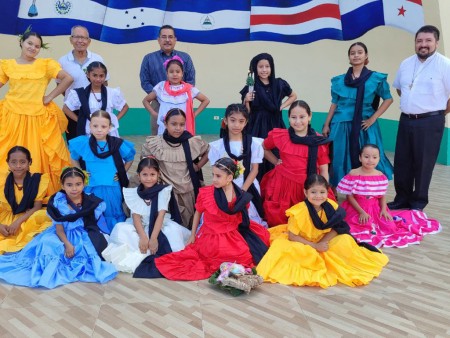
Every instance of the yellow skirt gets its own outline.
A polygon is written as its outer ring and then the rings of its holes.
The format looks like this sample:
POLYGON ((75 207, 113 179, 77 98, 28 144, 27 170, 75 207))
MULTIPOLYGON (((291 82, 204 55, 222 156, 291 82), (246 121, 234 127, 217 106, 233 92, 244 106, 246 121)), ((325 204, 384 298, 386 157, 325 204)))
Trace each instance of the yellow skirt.
POLYGON ((269 282, 300 286, 319 286, 323 288, 335 285, 339 282, 353 287, 368 284, 372 279, 380 274, 382 269, 389 261, 388 257, 382 253, 374 252, 359 246, 350 235, 339 235, 330 240, 328 251, 320 253, 310 246, 297 242, 287 240, 287 225, 281 225, 270 229, 271 235, 271 245, 268 251, 256 268, 259 275, 269 282))
POLYGON ((32 159, 31 172, 48 173, 50 177, 50 182, 47 194, 49 196, 60 190, 59 176, 63 168, 70 165, 70 156, 62 135, 67 126, 67 120, 59 107, 53 101, 43 108, 43 114, 35 116, 23 114, 19 114, 12 110, 8 109, 4 101, 0 101, 0 171, 7 172, 8 168, 6 161, 8 151, 13 147, 18 145, 26 147, 31 153, 32 159))
MULTIPOLYGON (((32 215, 29 218, 26 222, 22 223, 17 234, 18 235, 5 237, 0 233, 0 254, 7 252, 15 252, 20 250, 38 234, 46 229, 53 223, 46 213, 46 210, 42 209, 37 211, 32 215)), ((6 212, 0 213, 0 217, 1 223, 9 225, 16 219, 21 216, 21 214, 15 215, 6 212)))

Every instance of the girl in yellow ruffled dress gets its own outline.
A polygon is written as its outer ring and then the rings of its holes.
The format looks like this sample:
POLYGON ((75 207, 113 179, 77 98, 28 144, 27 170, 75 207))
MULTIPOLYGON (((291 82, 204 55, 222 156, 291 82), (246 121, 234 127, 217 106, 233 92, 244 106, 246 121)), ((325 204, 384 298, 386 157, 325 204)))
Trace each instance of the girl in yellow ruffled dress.
POLYGON ((63 167, 70 165, 69 153, 61 134, 67 128, 67 120, 63 112, 52 100, 65 91, 73 81, 70 75, 63 71, 58 63, 51 59, 36 58, 43 44, 41 36, 34 32, 26 32, 20 37, 21 55, 16 59, 0 60, 0 88, 9 81, 9 89, 3 100, 0 101, 0 172, 7 172, 6 160, 8 148, 18 145, 23 146, 30 150, 33 160, 31 167, 32 172, 48 173, 50 177, 50 182, 48 190, 48 196, 54 193, 60 189, 59 176, 63 167), (46 90, 50 80, 55 78, 61 81, 59 85, 46 96, 46 90))
POLYGON ((266 281, 288 285, 329 287, 339 282, 351 286, 367 285, 374 277, 379 275, 382 269, 388 262, 388 257, 372 246, 365 244, 358 244, 349 233, 349 226, 344 221, 345 212, 333 201, 327 198, 329 184, 322 176, 315 174, 308 177, 304 184, 306 200, 287 210, 288 224, 281 225, 269 229, 271 236, 271 246, 266 254, 257 266, 257 271, 266 281))
POLYGON ((29 169, 32 162, 30 152, 25 147, 17 146, 9 150, 7 157, 7 161, 10 171, 8 175, 0 174, 0 254, 7 252, 13 252, 21 250, 35 235, 43 231, 52 224, 51 220, 47 215, 45 209, 42 209, 42 200, 46 194, 49 181, 49 177, 47 173, 42 175, 38 173, 30 174, 29 169))

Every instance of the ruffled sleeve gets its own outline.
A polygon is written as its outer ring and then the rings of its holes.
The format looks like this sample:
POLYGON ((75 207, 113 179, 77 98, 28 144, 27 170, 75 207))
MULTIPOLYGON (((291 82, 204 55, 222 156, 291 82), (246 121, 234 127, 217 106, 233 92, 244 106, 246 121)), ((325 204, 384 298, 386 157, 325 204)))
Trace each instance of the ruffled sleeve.
POLYGON ((132 142, 125 140, 123 140, 123 142, 121 146, 119 151, 120 151, 121 156, 125 162, 129 162, 134 160, 134 155, 135 157, 136 152, 134 148, 134 144, 132 142))
POLYGON ((342 86, 341 84, 343 80, 342 80, 344 75, 338 75, 340 76, 336 76, 331 79, 331 94, 332 100, 330 101, 334 104, 338 104, 339 99, 340 95, 339 96, 339 91, 342 86))
POLYGON ((80 109, 81 105, 81 103, 79 99, 79 97, 75 90, 71 89, 66 97, 64 101, 64 104, 72 111, 74 111, 80 109))
POLYGON ((331 161, 329 155, 329 144, 324 144, 326 145, 320 145, 318 148, 318 158, 317 162, 319 166, 325 164, 329 164, 331 161))
POLYGON ((305 203, 301 202, 286 210, 286 215, 288 218, 288 230, 295 235, 299 235, 301 231, 300 227, 304 222, 308 222, 307 218, 309 218, 309 213, 305 203))
POLYGON ((94 212, 95 218, 98 220, 102 215, 105 212, 106 208, 106 204, 103 200, 96 208, 94 212))
POLYGON ((202 140, 200 136, 195 136, 189 139, 189 144, 190 146, 192 159, 198 158, 198 157, 203 155, 208 152, 210 147, 208 143, 203 140, 202 140))
POLYGON ((292 89, 289 84, 288 82, 281 78, 278 78, 277 81, 278 81, 281 88, 282 97, 285 97, 291 95, 292 91, 292 89))
POLYGON ((46 195, 48 187, 50 180, 49 174, 45 173, 41 175, 37 196, 36 195, 35 201, 42 201, 46 195))
POLYGON ((158 212, 162 210, 167 211, 165 212, 169 211, 169 203, 171 196, 172 186, 170 185, 165 188, 161 190, 158 194, 158 212))
POLYGON ((141 150, 141 158, 143 158, 149 156, 155 156, 155 157, 158 161, 162 159, 160 155, 162 155, 162 136, 149 136, 146 138, 146 142, 142 145, 141 150))
POLYGON ((378 72, 374 74, 378 75, 377 76, 378 82, 379 80, 378 85, 376 89, 376 94, 380 96, 383 100, 390 99, 392 98, 390 87, 387 81, 387 74, 379 73, 378 72))
POLYGON ((113 108, 120 111, 121 110, 122 110, 126 103, 126 101, 119 87, 115 88, 108 88, 110 89, 112 98, 111 97, 112 108, 113 108))
POLYGON ((10 60, 0 60, 0 81, 2 84, 6 84, 8 82, 9 78, 7 74, 6 73, 8 66, 8 62, 10 62, 10 60))
POLYGON ((88 138, 86 135, 82 135, 75 138, 74 138, 69 141, 69 147, 70 155, 72 159, 77 161, 81 158, 83 157, 83 150, 90 145, 88 145, 88 138))
POLYGON ((196 96, 200 93, 199 89, 193 86, 192 87, 191 92, 192 98, 198 97, 196 96))
POLYGON ((196 212, 197 210, 200 214, 201 213, 204 211, 205 211, 204 202, 206 194, 207 196, 209 185, 208 187, 204 187, 199 189, 199 193, 196 200, 195 206, 196 212))
POLYGON ((129 209, 130 209, 131 213, 142 216, 147 215, 150 213, 150 206, 146 206, 148 205, 142 200, 137 193, 137 187, 135 188, 123 188, 123 194, 125 202, 129 209))
POLYGON ((264 154, 264 149, 262 145, 264 141, 262 138, 252 137, 251 154, 251 163, 261 163, 263 162, 264 154))
POLYGON ((222 156, 222 154, 223 152, 221 148, 223 147, 223 141, 224 140, 220 139, 208 144, 210 145, 208 156, 208 160, 209 159, 211 165, 214 165, 218 159, 219 160, 222 156))
POLYGON ((347 174, 342 178, 337 187, 337 191, 345 195, 351 195, 374 196, 380 196, 384 195, 387 191, 388 185, 388 179, 384 174, 371 176, 355 175, 347 174))
POLYGON ((58 74, 62 69, 59 63, 56 61, 52 59, 48 58, 49 59, 42 59, 46 61, 46 74, 48 78, 56 78, 58 74))
POLYGON ((275 148, 274 138, 273 133, 274 130, 273 130, 269 132, 267 137, 263 142, 264 149, 269 150, 275 148))

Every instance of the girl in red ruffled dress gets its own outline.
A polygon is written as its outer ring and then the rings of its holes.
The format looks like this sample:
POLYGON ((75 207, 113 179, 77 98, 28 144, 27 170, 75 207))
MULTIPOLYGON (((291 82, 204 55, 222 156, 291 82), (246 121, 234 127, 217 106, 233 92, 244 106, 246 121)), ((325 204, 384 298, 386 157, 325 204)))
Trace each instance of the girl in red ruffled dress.
MULTIPOLYGON (((329 140, 314 131, 311 127, 310 123, 312 115, 309 105, 304 101, 298 100, 291 105, 288 112, 290 127, 286 129, 273 129, 268 135, 263 144, 266 159, 276 166, 275 168, 265 175, 261 183, 261 194, 264 200, 263 204, 266 220, 270 227, 287 223, 286 210, 305 199, 304 182, 309 175, 317 173, 328 179, 328 166, 330 162, 328 144, 329 140), (275 148, 279 148, 280 160, 271 152, 275 148)), ((335 201, 334 195, 330 188, 329 197, 335 201)))
POLYGON ((171 280, 199 280, 209 278, 220 266, 224 262, 235 262, 246 267, 252 267, 257 265, 267 250, 269 243, 269 233, 264 227, 250 220, 248 214, 247 209, 252 196, 233 183, 233 178, 240 172, 237 165, 231 158, 221 158, 213 165, 213 185, 201 188, 197 199, 191 235, 184 250, 178 252, 170 253, 155 259, 156 267, 163 276, 171 280), (203 212, 203 223, 197 233, 197 228, 203 212))

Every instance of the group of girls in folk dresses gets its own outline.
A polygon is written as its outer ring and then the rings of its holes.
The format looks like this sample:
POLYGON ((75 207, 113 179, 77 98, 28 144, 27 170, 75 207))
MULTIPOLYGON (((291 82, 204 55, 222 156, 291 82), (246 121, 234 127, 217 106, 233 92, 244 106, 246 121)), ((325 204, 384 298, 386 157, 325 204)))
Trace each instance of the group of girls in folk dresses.
POLYGON ((186 115, 186 130, 193 135, 195 135, 195 117, 199 115, 206 107, 210 102, 208 98, 195 87, 190 84, 183 81, 184 70, 183 61, 180 57, 176 55, 164 62, 164 67, 167 73, 167 80, 160 82, 154 86, 153 90, 144 98, 143 103, 144 107, 149 111, 153 118, 157 118, 158 130, 158 135, 164 134, 165 128, 165 116, 170 109, 178 108, 184 111, 186 115), (155 111, 151 104, 153 100, 157 100, 159 104, 159 112, 155 111), (193 103, 194 98, 201 102, 199 106, 194 112, 193 103))
POLYGON ((102 62, 94 61, 87 66, 86 73, 87 77, 90 83, 86 88, 78 88, 70 90, 64 101, 63 110, 67 117, 76 122, 76 135, 67 134, 69 140, 77 136, 86 135, 91 135, 90 122, 92 113, 100 110, 105 111, 110 115, 111 123, 111 127, 109 131, 110 136, 119 137, 119 120, 125 115, 129 108, 119 88, 106 87, 105 83, 107 75, 107 68, 102 62), (117 116, 113 112, 114 109, 118 111, 117 116), (73 112, 78 110, 78 114, 73 112))

